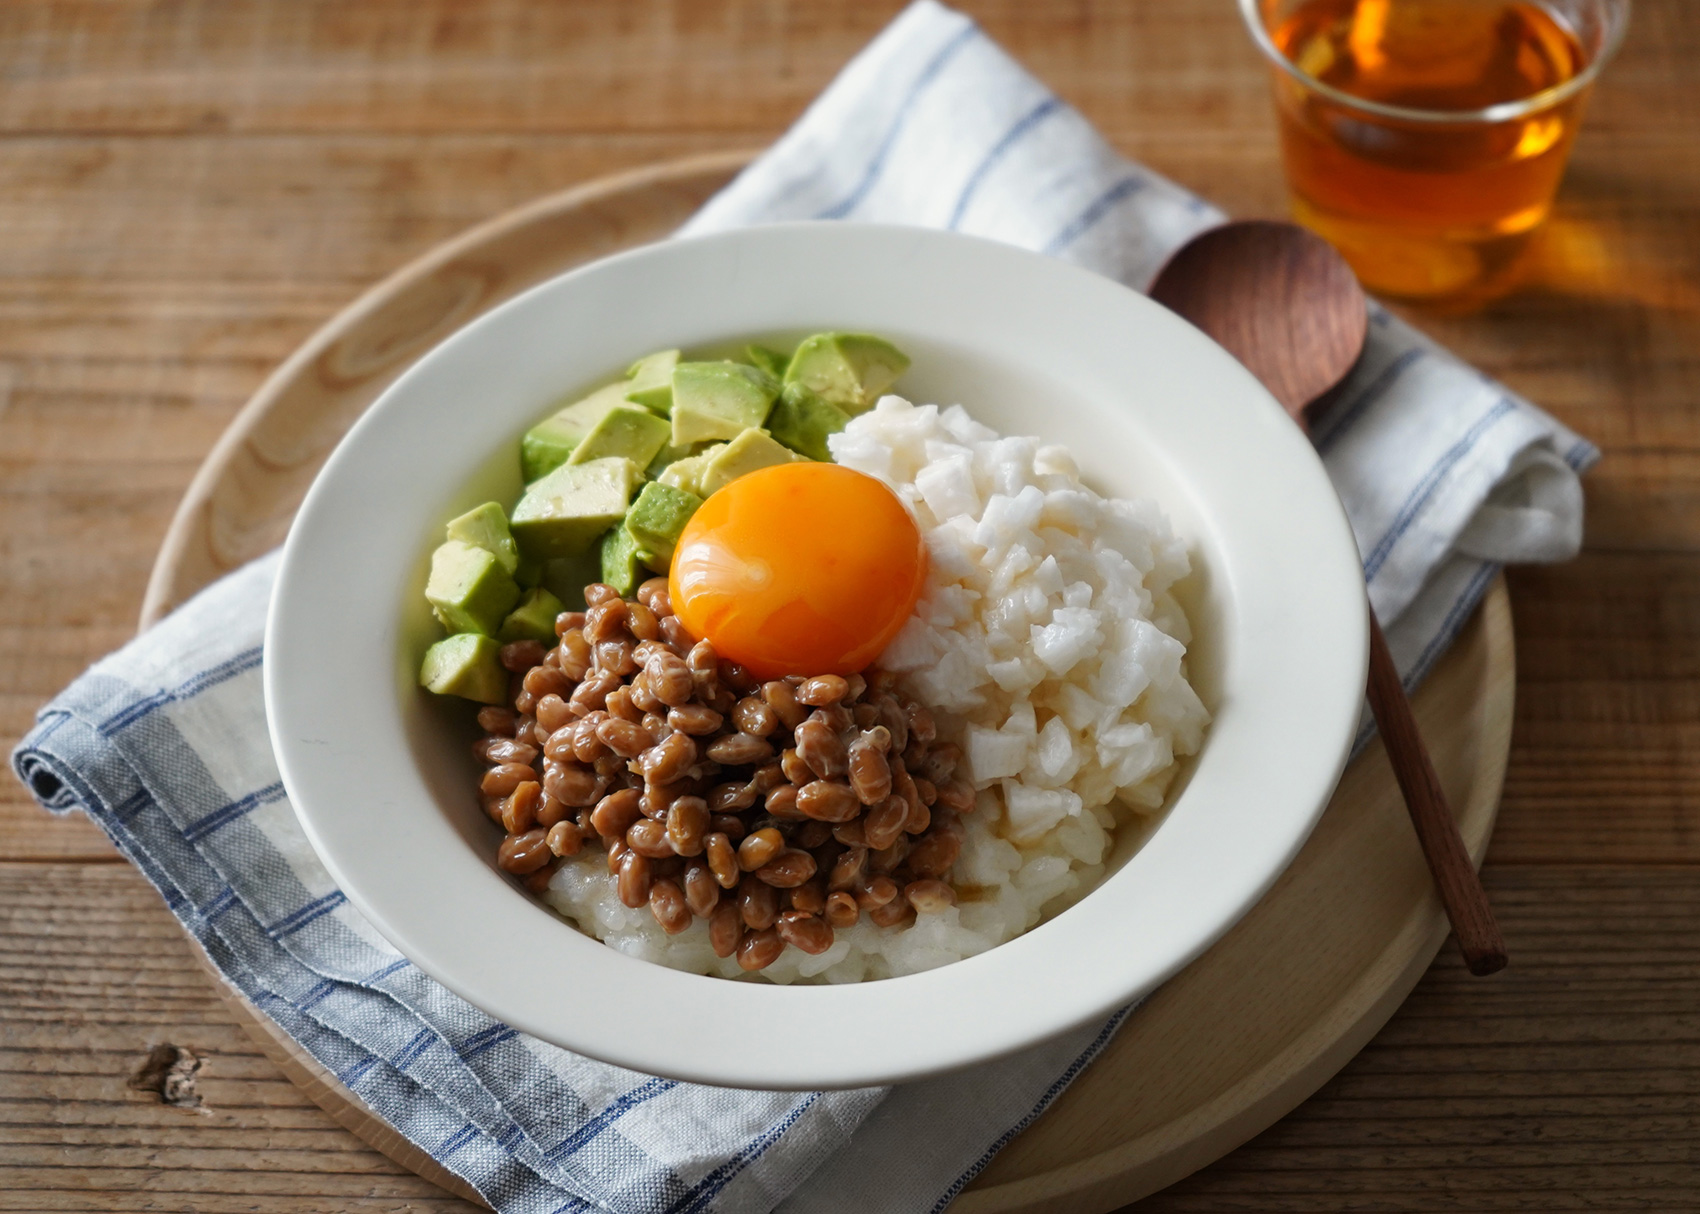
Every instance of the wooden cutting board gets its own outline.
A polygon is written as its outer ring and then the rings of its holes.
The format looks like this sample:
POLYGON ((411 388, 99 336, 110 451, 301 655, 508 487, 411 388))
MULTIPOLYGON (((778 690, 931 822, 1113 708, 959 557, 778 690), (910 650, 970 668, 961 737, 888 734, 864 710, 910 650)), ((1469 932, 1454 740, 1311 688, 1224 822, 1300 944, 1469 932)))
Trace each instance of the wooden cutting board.
MULTIPOLYGON (((1432 962, 1448 930, 1384 754, 1377 741, 1350 767, 1314 834, 1275 888, 1223 940, 1144 1003, 1098 1060, 1045 1114, 1010 1143, 952 1207, 963 1214, 1009 1211, 1105 1211, 1155 1191, 1223 1155, 1276 1121, 1339 1070, 1384 1024, 1432 962)), ((738 171, 747 152, 693 158, 598 180, 513 211, 438 247, 376 286, 322 328, 266 381, 209 454, 179 508, 153 569, 141 619, 144 627, 211 581, 280 543, 312 477, 351 423, 412 361, 467 321, 531 285, 599 256, 665 236, 738 171)), ((1472 855, 1479 865, 1491 834, 1508 753, 1515 678, 1509 599, 1502 579, 1414 699, 1417 715, 1472 855)), ((472 1189, 391 1129, 207 965, 229 1006, 270 1057, 334 1118, 390 1158, 471 1201, 472 1189)))

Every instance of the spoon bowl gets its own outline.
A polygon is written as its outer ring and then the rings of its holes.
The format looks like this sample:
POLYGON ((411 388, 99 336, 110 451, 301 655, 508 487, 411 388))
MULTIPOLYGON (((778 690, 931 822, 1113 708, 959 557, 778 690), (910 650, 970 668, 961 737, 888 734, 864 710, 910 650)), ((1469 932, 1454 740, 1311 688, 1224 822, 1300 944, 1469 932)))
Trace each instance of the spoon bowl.
POLYGON ((1350 268, 1326 241, 1295 224, 1251 219, 1227 224, 1204 232, 1187 243, 1164 266, 1150 287, 1149 296, 1195 324, 1249 369, 1304 429, 1306 409, 1343 380, 1360 355, 1367 333, 1367 300, 1350 268))

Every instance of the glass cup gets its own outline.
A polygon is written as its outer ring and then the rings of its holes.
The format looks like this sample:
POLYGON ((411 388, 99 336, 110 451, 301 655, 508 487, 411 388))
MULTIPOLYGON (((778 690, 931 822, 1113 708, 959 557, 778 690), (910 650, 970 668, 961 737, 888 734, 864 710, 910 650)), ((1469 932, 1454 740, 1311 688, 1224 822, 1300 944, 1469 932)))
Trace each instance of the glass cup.
POLYGON ((1630 0, 1239 0, 1252 37, 1270 61, 1286 173, 1294 216, 1336 246, 1371 291, 1407 299, 1453 300, 1491 297, 1510 285, 1517 256, 1551 208, 1591 83, 1622 41, 1630 0))

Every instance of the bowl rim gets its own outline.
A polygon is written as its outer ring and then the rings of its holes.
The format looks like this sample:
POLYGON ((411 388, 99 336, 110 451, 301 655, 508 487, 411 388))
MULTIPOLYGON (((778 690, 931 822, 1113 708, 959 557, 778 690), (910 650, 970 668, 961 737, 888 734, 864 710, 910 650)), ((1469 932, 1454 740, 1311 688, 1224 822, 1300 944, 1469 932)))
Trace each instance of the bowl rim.
MULTIPOLYGON (((282 780, 309 841, 355 910, 427 975, 510 1026, 581 1054, 637 1070, 717 1085, 785 1089, 858 1087, 946 1072, 1035 1045, 1141 998, 1213 943, 1261 897, 1295 856, 1333 793, 1356 733, 1367 665, 1368 623, 1357 547, 1337 497, 1313 449, 1248 372, 1200 332, 1140 294, 1090 271, 995 241, 909 226, 808 221, 679 238, 622 252, 540 283, 467 325, 424 354, 371 405, 338 445, 310 487, 286 539, 266 623, 264 678, 268 722, 282 780), (1195 481, 1238 477, 1235 493, 1279 486, 1282 495, 1241 526, 1268 541, 1275 517, 1305 528, 1306 544, 1280 557, 1239 555, 1230 602, 1241 616, 1255 594, 1300 571, 1304 599, 1274 611, 1283 643, 1310 664, 1279 656, 1274 643, 1235 656, 1296 681, 1287 690, 1311 711, 1306 730, 1268 715, 1247 755, 1288 768, 1289 784, 1264 789, 1259 802, 1279 810, 1222 841, 1216 867, 1233 878, 1226 888, 1186 889, 1177 875, 1146 862, 1139 897, 1101 898, 1128 870, 1116 874, 1069 911, 988 952, 917 975, 839 986, 728 982, 636 960, 581 936, 470 851, 454 858, 441 848, 454 829, 426 814, 412 853, 422 876, 466 876, 452 907, 409 884, 371 851, 381 837, 366 816, 340 810, 350 787, 365 789, 378 817, 399 812, 382 787, 344 784, 359 749, 333 735, 357 710, 330 693, 357 663, 314 662, 320 643, 353 655, 359 648, 334 630, 351 624, 391 636, 396 599, 363 604, 325 580, 334 555, 348 563, 335 531, 343 509, 394 469, 368 464, 372 444, 393 436, 398 411, 430 395, 543 313, 647 279, 701 281, 703 266, 784 266, 799 250, 853 264, 926 265, 943 276, 926 287, 970 305, 968 286, 1018 288, 1059 308, 1088 327, 1121 324, 1216 386, 1220 399, 1195 406, 1238 415, 1210 441, 1221 469, 1195 469, 1195 481), (904 1034, 835 1040, 830 1051, 799 1034, 770 1035, 759 1058, 747 1049, 713 1057, 698 1044, 633 1034, 606 983, 633 999, 689 1000, 717 1021, 780 1018, 840 1029, 869 1024, 906 1024, 904 1034), (1130 905, 1197 912, 1137 919, 1147 936, 1133 958, 1095 955, 1066 930, 1097 899, 1099 921, 1130 905), (516 950, 546 939, 542 927, 559 933, 578 981, 515 969, 516 950), (491 941, 465 925, 510 918, 515 941, 491 941)), ((1211 748, 1222 710, 1180 805, 1203 796, 1198 776, 1209 770, 1245 794, 1257 785, 1243 772, 1231 779, 1211 748)), ((378 689, 357 684, 355 701, 369 711, 378 689)), ((1170 423, 1198 432, 1227 415, 1170 423)), ((1165 836, 1160 830, 1127 867, 1131 870, 1165 836)), ((400 780, 424 780, 411 755, 400 780)), ((1251 633, 1273 626, 1253 613, 1251 633)))

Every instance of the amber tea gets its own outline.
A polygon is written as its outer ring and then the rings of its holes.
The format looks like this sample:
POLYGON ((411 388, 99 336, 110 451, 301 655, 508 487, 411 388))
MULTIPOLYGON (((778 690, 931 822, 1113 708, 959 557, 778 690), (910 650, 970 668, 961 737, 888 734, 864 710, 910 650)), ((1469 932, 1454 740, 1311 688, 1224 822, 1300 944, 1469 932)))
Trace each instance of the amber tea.
POLYGON ((1371 290, 1408 297, 1460 296, 1501 282, 1522 246, 1550 209, 1579 120, 1593 56, 1579 31, 1553 8, 1519 0, 1305 0, 1271 12, 1264 31, 1286 70, 1276 72, 1276 96, 1284 158, 1296 216, 1339 247, 1371 290))

